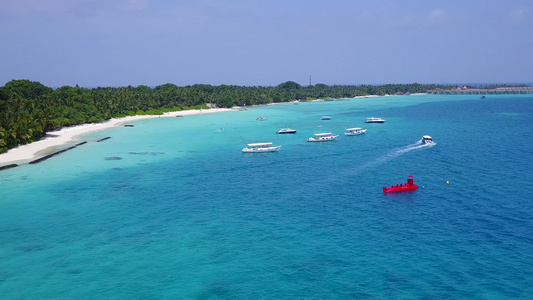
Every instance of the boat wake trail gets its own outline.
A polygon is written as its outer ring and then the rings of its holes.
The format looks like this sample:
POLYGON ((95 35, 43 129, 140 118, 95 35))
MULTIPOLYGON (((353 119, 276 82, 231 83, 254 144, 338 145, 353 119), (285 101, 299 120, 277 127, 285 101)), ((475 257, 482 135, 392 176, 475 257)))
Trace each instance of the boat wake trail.
POLYGON ((432 143, 426 144, 422 143, 422 139, 416 142, 416 143, 397 148, 393 149, 388 153, 356 169, 354 175, 358 175, 367 169, 374 168, 402 155, 417 150, 430 148, 436 145, 436 143, 432 143))
POLYGON ((413 144, 409 145, 399 148, 393 150, 388 154, 382 157, 381 159, 383 159, 386 161, 412 151, 420 149, 428 148, 432 147, 436 145, 436 143, 423 144, 421 140, 419 140, 419 141, 413 144))

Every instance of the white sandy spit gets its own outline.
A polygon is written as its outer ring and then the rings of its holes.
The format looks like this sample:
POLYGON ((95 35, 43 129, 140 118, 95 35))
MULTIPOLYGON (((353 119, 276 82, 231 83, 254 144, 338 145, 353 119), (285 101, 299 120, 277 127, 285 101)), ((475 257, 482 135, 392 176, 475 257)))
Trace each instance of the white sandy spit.
POLYGON ((48 154, 47 150, 54 147, 65 145, 77 142, 77 137, 92 132, 108 129, 125 123, 143 119, 163 117, 171 117, 222 112, 236 111, 233 109, 216 108, 218 109, 196 110, 190 110, 171 112, 160 115, 146 115, 130 116, 123 118, 116 118, 108 120, 102 123, 85 124, 63 128, 59 130, 47 133, 47 135, 40 140, 26 145, 22 145, 10 150, 6 153, 0 155, 0 166, 12 163, 25 163, 48 154))

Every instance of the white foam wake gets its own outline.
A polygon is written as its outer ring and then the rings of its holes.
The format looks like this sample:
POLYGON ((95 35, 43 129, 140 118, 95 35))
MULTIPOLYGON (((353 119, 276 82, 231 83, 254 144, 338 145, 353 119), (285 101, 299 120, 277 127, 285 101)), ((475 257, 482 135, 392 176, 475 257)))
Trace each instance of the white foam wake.
POLYGON ((362 173, 365 170, 369 168, 374 168, 402 155, 417 150, 430 148, 436 145, 436 143, 430 143, 426 144, 422 143, 422 140, 420 140, 415 143, 401 147, 393 149, 388 153, 371 161, 364 165, 356 169, 354 175, 362 173))
POLYGON ((381 158, 386 160, 386 161, 404 154, 415 150, 427 148, 430 148, 436 145, 436 143, 433 143, 423 144, 421 139, 415 143, 399 148, 393 150, 381 158))

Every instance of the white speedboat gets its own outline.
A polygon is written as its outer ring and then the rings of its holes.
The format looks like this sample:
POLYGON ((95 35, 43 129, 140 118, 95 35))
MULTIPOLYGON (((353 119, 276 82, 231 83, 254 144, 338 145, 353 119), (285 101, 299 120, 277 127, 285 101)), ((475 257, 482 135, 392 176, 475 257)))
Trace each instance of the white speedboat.
POLYGON ((321 120, 331 120, 331 117, 329 116, 322 116, 321 120))
POLYGON ((278 131, 277 130, 277 134, 293 134, 297 132, 296 130, 289 128, 283 128, 278 131))
POLYGON ((422 141, 424 144, 428 144, 433 143, 432 137, 428 135, 425 135, 422 137, 422 141))
POLYGON ((387 121, 381 118, 370 117, 372 118, 366 118, 368 119, 364 122, 367 123, 384 123, 387 121))
POLYGON ((318 134, 314 134, 314 136, 307 139, 308 142, 321 142, 334 140, 338 138, 338 135, 334 135, 331 133, 316 133, 318 134))
POLYGON ((368 130, 366 129, 365 129, 357 127, 358 128, 347 128, 345 133, 343 134, 348 136, 353 135, 359 135, 363 134, 368 130))
POLYGON ((241 152, 250 153, 255 153, 272 152, 279 151, 282 145, 278 146, 272 146, 272 143, 251 143, 253 144, 248 144, 247 147, 243 148, 241 152))

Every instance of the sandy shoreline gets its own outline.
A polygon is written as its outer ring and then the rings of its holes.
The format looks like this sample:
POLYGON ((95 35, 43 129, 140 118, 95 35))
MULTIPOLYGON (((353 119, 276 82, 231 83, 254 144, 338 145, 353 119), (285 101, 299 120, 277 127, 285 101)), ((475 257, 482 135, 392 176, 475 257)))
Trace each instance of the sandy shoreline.
POLYGON ((114 118, 101 123, 84 124, 63 128, 59 130, 47 133, 47 135, 40 140, 30 144, 18 146, 19 147, 11 149, 6 153, 0 155, 0 166, 16 163, 26 163, 48 154, 46 150, 59 146, 73 144, 79 142, 78 137, 85 134, 112 128, 125 123, 144 119, 164 117, 171 117, 213 113, 221 112, 236 111, 235 109, 216 108, 218 109, 198 110, 192 110, 169 112, 162 115, 144 115, 130 116, 122 118, 114 118))
MULTIPOLYGON (((10 150, 6 153, 0 155, 0 167, 15 163, 17 164, 29 162, 49 154, 57 147, 62 146, 73 145, 80 141, 77 137, 89 133, 109 129, 125 123, 144 119, 164 117, 171 117, 233 111, 238 111, 238 107, 229 109, 223 108, 203 110, 192 110, 169 112, 162 115, 141 115, 110 119, 102 123, 85 124, 63 128, 59 130, 47 133, 47 135, 40 140, 26 145, 22 145, 10 150)), ((347 99, 362 98, 383 97, 375 95, 369 95, 365 96, 359 96, 352 98, 345 98, 347 99)), ((272 103, 267 105, 283 104, 281 103, 272 103)), ((323 99, 319 99, 314 101, 324 101, 323 99)))

